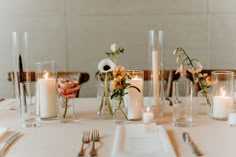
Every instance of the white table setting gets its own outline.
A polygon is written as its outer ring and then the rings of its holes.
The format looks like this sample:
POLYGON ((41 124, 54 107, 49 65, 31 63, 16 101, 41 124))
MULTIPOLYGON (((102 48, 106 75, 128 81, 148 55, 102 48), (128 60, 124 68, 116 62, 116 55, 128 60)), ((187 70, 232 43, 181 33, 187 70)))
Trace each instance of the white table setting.
MULTIPOLYGON (((142 121, 129 121, 123 125, 118 125, 113 122, 113 120, 108 120, 100 119, 96 113, 97 109, 97 102, 96 98, 78 98, 75 103, 78 119, 73 123, 61 123, 58 119, 41 121, 39 127, 29 128, 22 127, 22 123, 19 117, 17 117, 16 110, 11 110, 11 106, 14 101, 11 99, 7 99, 0 103, 0 128, 7 128, 9 132, 21 132, 22 134, 5 152, 7 157, 26 156, 24 157, 31 156, 39 157, 43 156, 47 157, 54 156, 60 157, 69 156, 76 156, 78 153, 82 143, 81 141, 83 133, 83 131, 90 131, 93 129, 99 130, 100 137, 100 141, 95 143, 95 146, 98 152, 98 156, 103 156, 107 157, 111 156, 117 142, 116 139, 117 130, 120 130, 121 127, 135 127, 135 125, 144 125, 142 121)), ((193 156, 190 146, 183 141, 182 132, 188 132, 204 156, 211 157, 218 157, 223 156, 232 157, 236 155, 235 148, 236 141, 235 126, 231 126, 225 121, 220 121, 212 119, 209 115, 200 115, 195 111, 193 115, 193 126, 184 128, 182 127, 176 127, 172 125, 171 114, 171 108, 166 105, 164 116, 159 118, 155 119, 155 125, 165 130, 169 138, 172 147, 176 155, 180 157, 193 156)), ((92 144, 90 142, 85 148, 85 154, 88 155, 92 144)), ((197 104, 195 100, 193 108, 197 109, 197 104)), ((125 139, 121 135, 119 139, 125 139)), ((143 150, 150 149, 145 147, 144 146, 143 150)), ((1 142, 5 138, 1 137, 1 142)))

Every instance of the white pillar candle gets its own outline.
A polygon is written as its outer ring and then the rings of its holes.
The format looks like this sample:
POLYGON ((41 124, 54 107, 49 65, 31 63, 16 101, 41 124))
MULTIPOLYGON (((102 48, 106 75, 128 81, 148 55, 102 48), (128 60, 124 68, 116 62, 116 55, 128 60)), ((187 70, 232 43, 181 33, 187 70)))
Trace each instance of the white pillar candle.
POLYGON ((43 118, 49 118, 56 117, 57 115, 56 95, 56 79, 54 78, 47 78, 43 79, 38 79, 39 95, 39 107, 40 117, 43 118))
POLYGON ((212 113, 214 118, 216 118, 223 119, 228 118, 228 114, 231 107, 233 103, 233 99, 232 97, 222 96, 214 96, 213 101, 213 113, 212 113))
POLYGON ((158 57, 158 51, 152 51, 152 62, 153 78, 153 92, 154 102, 154 106, 159 106, 159 72, 158 57))
POLYGON ((150 107, 147 107, 147 109, 144 109, 143 114, 143 123, 148 124, 152 123, 154 118, 154 114, 153 113, 150 109, 150 107))
POLYGON ((138 92, 138 90, 134 88, 129 88, 125 91, 129 93, 125 95, 125 100, 124 98, 126 105, 127 103, 128 109, 128 119, 131 120, 136 120, 140 119, 140 121, 142 117, 142 113, 143 97, 143 79, 141 78, 134 78, 132 79, 127 81, 127 83, 129 83, 133 86, 137 86, 135 87, 139 88, 140 92, 138 92))

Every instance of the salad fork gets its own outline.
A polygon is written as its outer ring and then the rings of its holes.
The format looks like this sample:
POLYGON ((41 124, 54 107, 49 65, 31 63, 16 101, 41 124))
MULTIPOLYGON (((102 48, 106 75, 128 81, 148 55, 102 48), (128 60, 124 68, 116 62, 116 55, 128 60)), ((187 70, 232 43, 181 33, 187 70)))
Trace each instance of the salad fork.
POLYGON ((90 153, 89 152, 90 156, 97 156, 97 152, 95 148, 95 141, 99 141, 99 131, 95 129, 93 130, 92 131, 91 139, 93 142, 92 147, 90 153))
POLYGON ((78 156, 84 156, 84 147, 83 149, 84 145, 85 144, 86 144, 90 142, 90 132, 89 131, 85 131, 84 133, 83 131, 82 143, 80 151, 78 154, 78 156))

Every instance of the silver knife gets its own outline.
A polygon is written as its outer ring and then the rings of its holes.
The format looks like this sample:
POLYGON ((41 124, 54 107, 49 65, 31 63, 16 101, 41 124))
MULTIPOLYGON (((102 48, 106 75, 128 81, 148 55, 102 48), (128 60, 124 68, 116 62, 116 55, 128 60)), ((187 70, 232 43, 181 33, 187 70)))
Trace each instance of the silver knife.
POLYGON ((183 132, 183 138, 185 143, 190 144, 191 147, 193 152, 196 156, 202 156, 203 155, 198 148, 193 142, 190 137, 190 136, 187 132, 183 132))
POLYGON ((0 157, 2 157, 5 151, 11 143, 13 143, 17 138, 18 137, 22 134, 20 132, 16 132, 14 133, 8 137, 5 141, 2 141, 4 142, 0 144, 0 157))

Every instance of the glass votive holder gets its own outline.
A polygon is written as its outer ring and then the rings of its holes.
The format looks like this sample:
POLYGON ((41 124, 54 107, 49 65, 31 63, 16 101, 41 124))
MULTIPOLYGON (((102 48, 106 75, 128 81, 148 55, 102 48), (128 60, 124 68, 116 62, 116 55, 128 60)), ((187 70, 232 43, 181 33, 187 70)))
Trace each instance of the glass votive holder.
POLYGON ((232 109, 233 105, 233 79, 234 73, 231 71, 213 71, 211 75, 214 83, 213 82, 212 91, 212 100, 213 104, 212 109, 212 115, 213 119, 220 120, 227 120, 229 115, 229 111, 232 109))
POLYGON ((229 112, 228 120, 228 124, 231 126, 236 125, 236 110, 235 109, 229 112))
POLYGON ((150 106, 146 106, 144 107, 143 108, 143 112, 142 117, 144 125, 145 124, 150 124, 154 122, 154 115, 153 110, 150 106))

